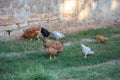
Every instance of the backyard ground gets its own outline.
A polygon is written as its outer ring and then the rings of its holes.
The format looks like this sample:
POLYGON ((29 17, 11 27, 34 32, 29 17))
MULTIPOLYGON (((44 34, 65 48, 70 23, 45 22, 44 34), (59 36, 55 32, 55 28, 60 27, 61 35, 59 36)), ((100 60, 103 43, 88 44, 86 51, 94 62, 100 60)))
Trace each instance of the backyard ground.
MULTIPOLYGON (((101 28, 97 29, 91 29, 74 33, 66 34, 64 39, 61 40, 65 42, 64 51, 57 55, 55 59, 50 60, 48 55, 45 52, 42 45, 42 41, 39 41, 39 42, 35 39, 33 39, 30 43, 30 41, 26 39, 27 40, 6 41, 0 41, 0 80, 119 80, 120 78, 120 28, 101 28), (80 42, 90 47, 95 53, 94 55, 91 55, 86 58, 84 58, 84 56, 81 50, 80 42), (97 42, 94 38, 98 34, 108 37, 108 41, 101 43, 97 42)), ((53 40, 55 38, 49 37, 53 40)))

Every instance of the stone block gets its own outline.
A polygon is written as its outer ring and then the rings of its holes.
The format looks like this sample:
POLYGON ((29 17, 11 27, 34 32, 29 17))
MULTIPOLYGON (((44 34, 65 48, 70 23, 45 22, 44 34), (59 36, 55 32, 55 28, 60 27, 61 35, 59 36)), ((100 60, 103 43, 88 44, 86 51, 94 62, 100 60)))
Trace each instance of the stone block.
POLYGON ((18 26, 15 24, 11 25, 8 25, 5 27, 4 28, 5 31, 10 30, 14 30, 18 29, 18 26))
POLYGON ((3 15, 3 18, 1 14, 0 19, 0 26, 6 26, 7 25, 16 23, 16 20, 12 17, 7 15, 3 15))
POLYGON ((24 21, 26 22, 20 23, 18 25, 20 28, 28 26, 28 21, 24 21))
POLYGON ((33 13, 31 13, 28 21, 37 21, 41 20, 41 14, 33 13))
POLYGON ((7 26, 0 26, 0 32, 2 32, 5 28, 7 26))
POLYGON ((1 9, 4 5, 4 7, 9 7, 10 5, 10 0, 0 0, 0 7, 1 9))
POLYGON ((15 30, 11 32, 11 35, 14 36, 18 36, 22 35, 24 31, 22 30, 24 29, 18 29, 20 30, 15 30))

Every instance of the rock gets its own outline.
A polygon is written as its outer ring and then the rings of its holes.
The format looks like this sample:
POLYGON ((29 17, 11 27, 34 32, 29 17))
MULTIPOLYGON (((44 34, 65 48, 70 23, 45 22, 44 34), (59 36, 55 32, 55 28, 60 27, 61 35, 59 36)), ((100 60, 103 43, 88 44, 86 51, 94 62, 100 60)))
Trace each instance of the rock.
POLYGON ((28 21, 25 21, 25 22, 18 24, 20 28, 28 26, 28 21))
POLYGON ((18 27, 18 25, 14 24, 12 25, 8 25, 3 29, 7 31, 8 30, 16 30, 18 27))
POLYGON ((28 21, 40 21, 41 19, 41 14, 33 13, 31 13, 28 21))
MULTIPOLYGON (((15 24, 16 22, 14 18, 6 15, 7 16, 3 15, 3 17, 0 17, 0 26, 4 26, 12 24, 15 24)), ((2 15, 1 14, 1 16, 2 16, 2 15)))

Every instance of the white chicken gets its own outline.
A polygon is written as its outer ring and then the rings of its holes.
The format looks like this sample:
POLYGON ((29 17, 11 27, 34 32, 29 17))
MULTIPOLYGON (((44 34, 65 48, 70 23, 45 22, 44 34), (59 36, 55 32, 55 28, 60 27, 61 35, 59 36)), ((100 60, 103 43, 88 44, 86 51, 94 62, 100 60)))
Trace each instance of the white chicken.
POLYGON ((84 57, 86 58, 88 54, 94 54, 94 52, 88 47, 83 44, 81 44, 82 50, 82 52, 86 55, 84 57))
POLYGON ((53 31, 52 33, 51 31, 51 35, 55 37, 57 39, 64 38, 65 36, 65 35, 57 31, 53 31))

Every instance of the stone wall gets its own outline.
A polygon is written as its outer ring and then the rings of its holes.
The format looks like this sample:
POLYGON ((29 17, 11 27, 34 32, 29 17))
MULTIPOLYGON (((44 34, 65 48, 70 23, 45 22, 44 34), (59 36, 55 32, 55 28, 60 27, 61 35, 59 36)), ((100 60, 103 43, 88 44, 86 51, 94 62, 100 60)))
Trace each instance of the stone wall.
POLYGON ((104 27, 109 26, 120 23, 120 0, 0 0, 0 35, 5 35, 7 31, 8 32, 11 31, 11 35, 19 35, 24 31, 22 30, 28 27, 32 24, 40 23, 42 27, 44 27, 50 30, 50 31, 55 30, 61 31, 65 33, 67 33, 80 30, 82 29, 91 28, 104 27))

